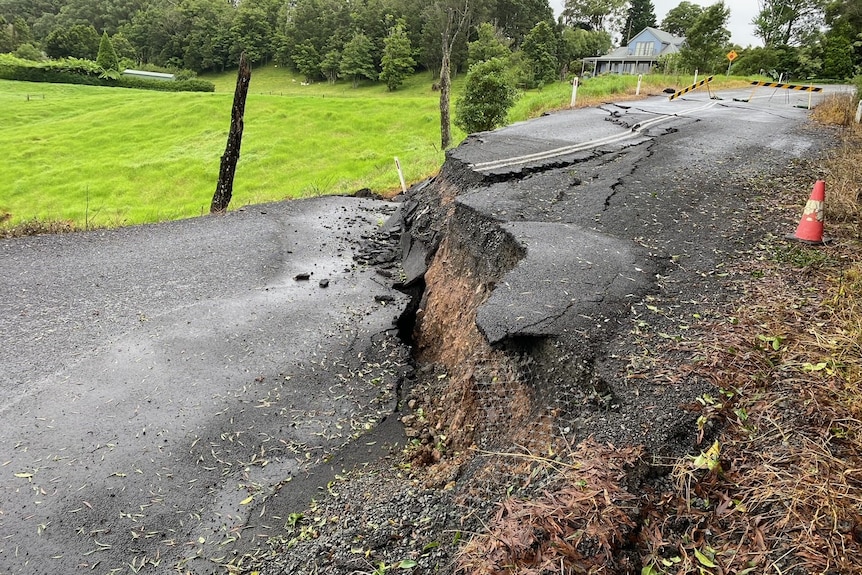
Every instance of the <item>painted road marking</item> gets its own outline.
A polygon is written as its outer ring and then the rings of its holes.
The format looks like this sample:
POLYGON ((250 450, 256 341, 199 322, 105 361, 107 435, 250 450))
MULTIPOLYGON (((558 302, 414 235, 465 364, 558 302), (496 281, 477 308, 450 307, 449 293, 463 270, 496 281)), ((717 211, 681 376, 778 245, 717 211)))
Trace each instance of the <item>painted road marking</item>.
MULTIPOLYGON (((684 117, 683 114, 664 114, 635 125, 629 131, 582 143, 562 147, 550 150, 503 159, 471 164, 472 169, 478 171, 488 171, 544 160, 588 150, 608 144, 616 143, 636 136, 642 131, 659 123, 678 117, 684 117)), ((685 112, 688 113, 701 111, 715 106, 718 102, 709 102, 701 106, 685 112)))

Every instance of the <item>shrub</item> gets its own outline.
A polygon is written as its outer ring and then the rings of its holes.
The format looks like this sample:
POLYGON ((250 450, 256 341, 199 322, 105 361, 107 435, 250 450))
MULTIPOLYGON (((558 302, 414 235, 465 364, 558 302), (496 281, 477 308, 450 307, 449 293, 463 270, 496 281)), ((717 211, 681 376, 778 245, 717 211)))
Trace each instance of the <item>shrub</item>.
POLYGON ((93 61, 74 58, 41 62, 34 62, 16 57, 10 54, 0 54, 0 78, 21 81, 109 86, 164 91, 184 91, 213 92, 215 88, 211 82, 194 79, 175 81, 165 81, 121 76, 116 78, 107 77, 101 67, 93 61))
POLYGON ((95 62, 105 71, 118 71, 118 58, 111 41, 106 31, 104 31, 101 39, 98 54, 95 62))
POLYGON ((32 44, 26 43, 21 45, 15 50, 14 55, 19 58, 32 61, 43 61, 45 58, 42 52, 32 44))
POLYGON ((517 97, 517 91, 508 72, 505 60, 498 58, 475 64, 468 72, 463 95, 456 105, 456 125, 468 132, 491 130, 504 123, 509 110, 514 104, 517 97))

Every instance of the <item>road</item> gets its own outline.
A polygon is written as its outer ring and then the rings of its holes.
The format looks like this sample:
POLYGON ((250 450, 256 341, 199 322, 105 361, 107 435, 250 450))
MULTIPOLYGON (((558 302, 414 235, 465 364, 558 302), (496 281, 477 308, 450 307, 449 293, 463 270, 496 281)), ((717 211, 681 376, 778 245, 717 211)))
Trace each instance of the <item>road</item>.
MULTIPOLYGON (((317 486, 308 484, 286 496, 339 448, 367 452, 362 434, 375 428, 395 407, 398 383, 408 370, 408 349, 395 338, 394 319, 407 303, 374 269, 352 263, 357 246, 393 211, 390 203, 348 198, 320 199, 252 207, 225 216, 52 237, 0 241, 0 315, 0 419, 0 574, 166 572, 177 567, 197 573, 217 572, 235 551, 275 533, 317 486)), ((691 222, 671 229, 688 210, 683 204, 657 216, 653 213, 668 173, 678 174, 678 182, 720 188, 721 181, 698 182, 697 159, 718 158, 732 169, 755 174, 759 163, 790 161, 816 148, 817 142, 794 135, 807 113, 792 104, 808 95, 771 96, 763 89, 750 103, 741 102, 751 91, 723 92, 717 101, 698 91, 672 102, 662 97, 559 113, 470 138, 449 156, 495 183, 459 196, 458 202, 499 222, 526 250, 526 257, 508 273, 479 312, 476 324, 489 340, 588 331, 592 310, 623 305, 631 293, 648 289, 654 280, 653 251, 685 254, 691 222), (630 242, 658 226, 671 230, 654 246, 630 242), (658 140, 677 151, 662 162, 650 145, 658 140), (603 193, 577 194, 583 178, 603 193), (554 170, 579 159, 578 170, 554 170)))
POLYGON ((393 411, 395 384, 405 368, 406 357, 395 336, 393 320, 404 297, 392 291, 372 269, 355 265, 351 257, 363 235, 373 234, 393 206, 370 200, 329 198, 251 207, 228 215, 109 231, 0 241, 0 308, 4 322, 0 340, 0 475, 0 573, 131 573, 143 567, 164 573, 177 564, 200 573, 214 572, 229 543, 242 536, 252 509, 261 514, 260 502, 393 411), (311 273, 309 281, 293 279, 311 273))

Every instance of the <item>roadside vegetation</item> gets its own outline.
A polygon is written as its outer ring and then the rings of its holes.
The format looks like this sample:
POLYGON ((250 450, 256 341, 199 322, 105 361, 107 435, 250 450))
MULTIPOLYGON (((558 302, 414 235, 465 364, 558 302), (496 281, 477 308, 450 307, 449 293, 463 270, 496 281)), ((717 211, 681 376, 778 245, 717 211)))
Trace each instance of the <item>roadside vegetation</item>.
MULTIPOLYGON (((699 449, 679 459, 651 462, 666 471, 668 481, 642 493, 630 493, 619 480, 637 467, 642 454, 630 447, 599 446, 589 441, 575 446, 564 445, 556 456, 513 455, 559 477, 540 499, 506 499, 485 532, 462 548, 459 563, 462 573, 512 574, 568 568, 571 572, 638 571, 643 575, 786 573, 862 574, 862 459, 862 231, 860 227, 862 188, 862 128, 852 120, 857 98, 845 95, 830 99, 815 112, 815 119, 833 127, 842 144, 822 162, 804 167, 827 180, 826 233, 834 240, 826 246, 807 246, 769 235, 735 262, 734 277, 743 287, 743 297, 727 308, 704 311, 703 329, 696 339, 649 341, 652 363, 631 373, 631 377, 673 381, 694 375, 713 383, 715 392, 702 394, 695 405, 699 449)), ((799 195, 787 192, 800 184, 798 176, 755 184, 752 195, 769 197, 768 217, 790 221, 800 216, 799 195)))

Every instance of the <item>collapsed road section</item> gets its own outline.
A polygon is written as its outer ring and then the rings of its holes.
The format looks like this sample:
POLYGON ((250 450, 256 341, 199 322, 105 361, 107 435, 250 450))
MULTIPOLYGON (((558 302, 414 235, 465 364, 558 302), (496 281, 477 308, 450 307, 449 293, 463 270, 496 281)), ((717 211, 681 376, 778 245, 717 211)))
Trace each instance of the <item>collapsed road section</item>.
MULTIPOLYGON (((438 176, 411 189, 398 211, 404 272, 398 286, 413 297, 401 333, 411 332, 419 368, 404 397, 402 418, 411 441, 391 467, 356 473, 333 487, 338 495, 315 502, 314 516, 339 518, 314 528, 313 538, 291 528, 265 563, 264 573, 288 573, 311 568, 321 573, 363 572, 371 567, 409 565, 423 572, 485 572, 467 558, 472 547, 459 544, 463 535, 481 533, 508 508, 497 504, 513 494, 529 497, 552 485, 538 480, 536 462, 540 459, 553 469, 559 451, 583 453, 585 444, 618 446, 592 450, 601 473, 613 475, 614 488, 605 491, 607 526, 614 535, 602 540, 582 534, 572 556, 582 558, 578 568, 600 567, 609 572, 639 572, 646 551, 636 543, 641 517, 631 494, 660 485, 670 469, 663 463, 697 450, 697 413, 685 409, 712 386, 689 370, 659 381, 641 377, 642 368, 660 360, 654 344, 696 334, 699 314, 737 298, 735 281, 725 270, 774 224, 752 212, 755 200, 741 201, 762 179, 788 170, 801 156, 819 153, 818 134, 806 129, 806 114, 795 109, 743 107, 735 103, 688 100, 673 108, 662 98, 637 103, 558 113, 490 133, 476 134, 450 153, 438 176), (609 501, 618 495, 625 504, 612 510, 609 501), (627 470, 613 463, 625 452, 627 470)), ((678 362, 692 361, 679 349, 678 362)))
MULTIPOLYGON (((0 574, 43 572, 324 573, 384 572, 394 565, 427 573, 471 572, 462 541, 484 530, 500 501, 511 494, 527 496, 546 486, 527 463, 592 441, 625 449, 624 466, 606 449, 592 469, 615 480, 604 499, 624 501, 667 473, 652 463, 693 450, 696 414, 681 408, 711 387, 690 372, 662 382, 638 377, 642 365, 657 361, 647 332, 663 339, 694 332, 701 309, 735 297, 733 278, 723 270, 772 225, 753 214, 746 196, 752 182, 818 150, 817 134, 806 130, 803 110, 731 102, 650 100, 560 113, 471 138, 453 151, 438 176, 413 188, 387 223, 393 204, 353 198, 325 198, 245 208, 228 216, 55 237, 24 238, 0 243, 4 328, 0 335, 0 444, 0 574)), ((619 525, 610 545, 584 538, 577 552, 613 572, 639 571, 638 505, 605 514, 619 525)))

